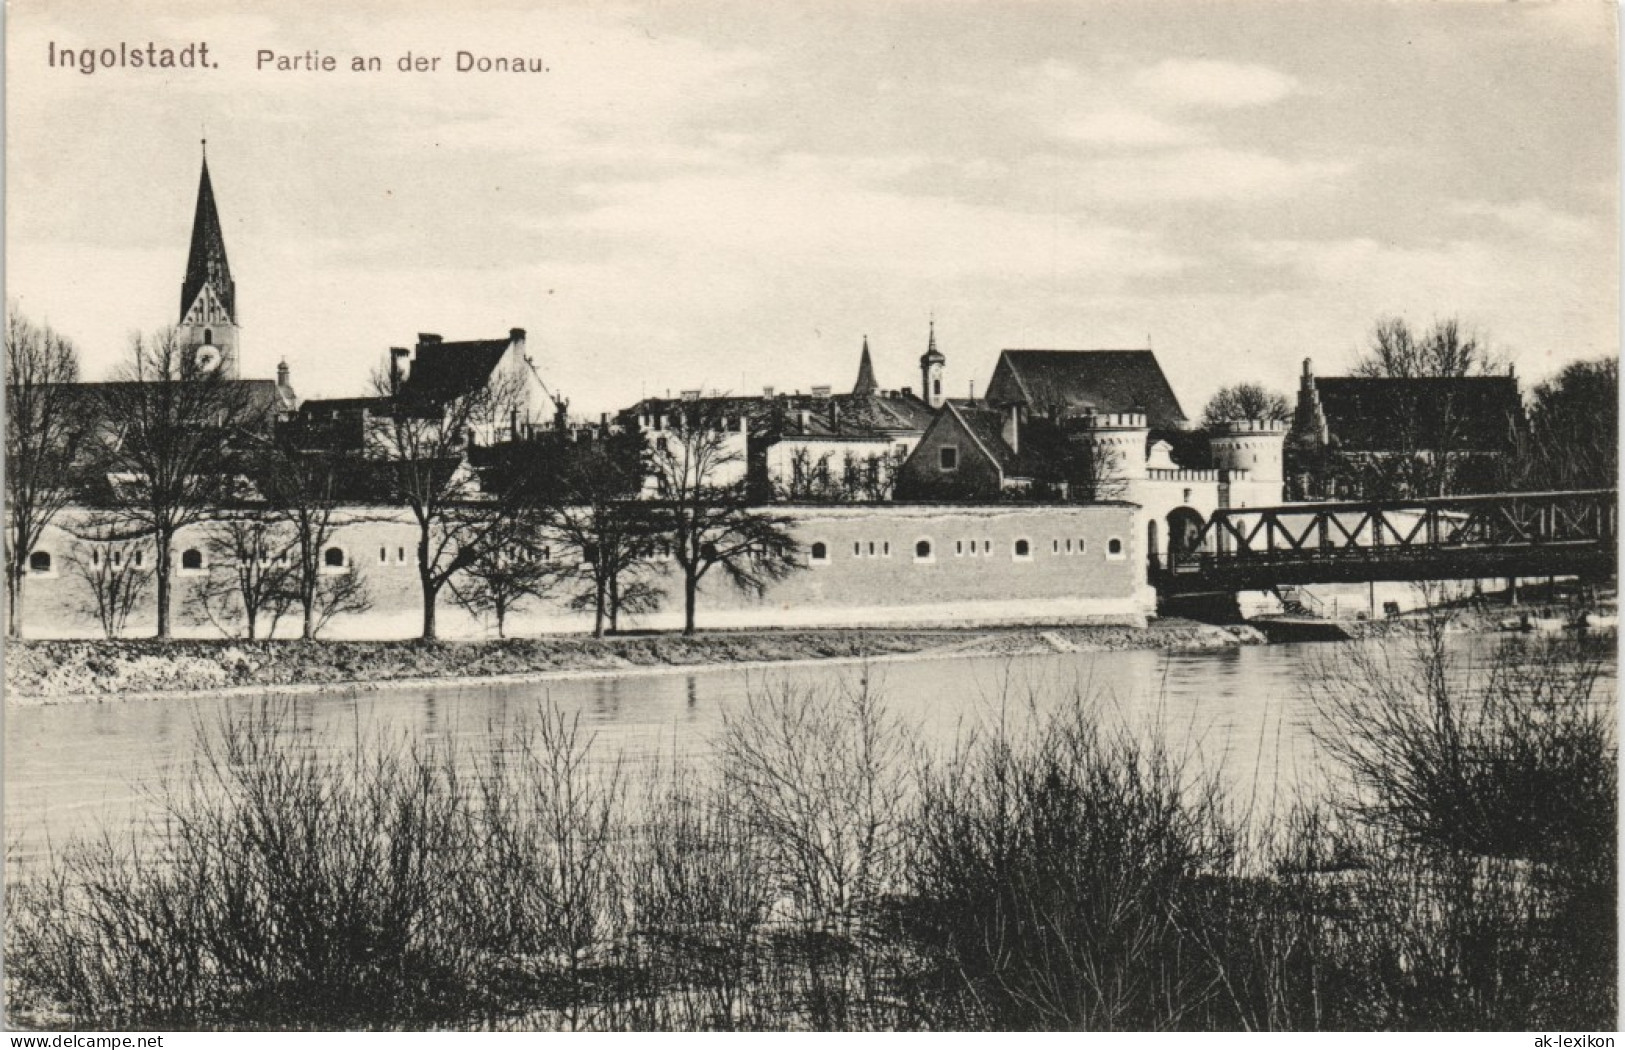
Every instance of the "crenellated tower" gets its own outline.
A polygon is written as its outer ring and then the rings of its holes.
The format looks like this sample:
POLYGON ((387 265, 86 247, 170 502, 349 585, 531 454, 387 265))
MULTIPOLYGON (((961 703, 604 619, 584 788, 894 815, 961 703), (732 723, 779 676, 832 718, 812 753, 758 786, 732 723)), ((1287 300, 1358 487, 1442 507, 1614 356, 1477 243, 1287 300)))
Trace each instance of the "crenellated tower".
POLYGON ((234 288, 206 157, 206 139, 187 265, 181 296, 181 309, 178 333, 181 343, 200 364, 217 367, 229 378, 239 378, 240 331, 234 288))

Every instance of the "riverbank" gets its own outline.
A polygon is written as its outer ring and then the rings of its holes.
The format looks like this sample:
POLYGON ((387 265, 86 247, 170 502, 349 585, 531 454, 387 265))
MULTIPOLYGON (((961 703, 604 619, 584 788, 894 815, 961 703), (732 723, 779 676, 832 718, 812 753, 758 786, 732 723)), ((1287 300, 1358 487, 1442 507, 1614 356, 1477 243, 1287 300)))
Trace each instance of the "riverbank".
POLYGON ((1096 625, 917 630, 708 632, 693 637, 659 634, 596 639, 584 637, 534 638, 425 644, 416 642, 184 640, 21 641, 7 644, 4 671, 7 704, 28 705, 142 699, 220 691, 296 691, 404 687, 439 681, 544 678, 603 674, 626 675, 708 667, 792 665, 810 662, 965 657, 1126 650, 1208 651, 1262 643, 1264 637, 1249 626, 1216 626, 1170 617, 1141 626, 1096 625))

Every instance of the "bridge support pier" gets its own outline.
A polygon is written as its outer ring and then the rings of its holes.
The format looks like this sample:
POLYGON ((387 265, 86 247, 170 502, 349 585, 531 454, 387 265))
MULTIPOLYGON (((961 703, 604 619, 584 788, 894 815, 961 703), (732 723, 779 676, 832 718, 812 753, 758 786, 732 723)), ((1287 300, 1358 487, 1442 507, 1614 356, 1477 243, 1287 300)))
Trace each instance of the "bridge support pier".
POLYGON ((1237 593, 1231 592, 1211 592, 1167 595, 1159 594, 1157 608, 1158 616, 1177 616, 1215 625, 1231 625, 1245 622, 1239 605, 1237 593))

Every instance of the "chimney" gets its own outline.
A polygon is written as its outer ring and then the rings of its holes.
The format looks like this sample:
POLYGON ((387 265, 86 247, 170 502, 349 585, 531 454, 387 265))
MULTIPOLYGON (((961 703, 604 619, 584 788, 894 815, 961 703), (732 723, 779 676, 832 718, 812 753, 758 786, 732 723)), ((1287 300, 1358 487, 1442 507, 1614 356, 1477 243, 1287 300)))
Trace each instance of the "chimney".
POLYGON ((773 398, 775 393, 774 387, 770 386, 765 386, 763 389, 763 397, 769 399, 773 398))
POLYGON ((410 351, 404 348, 392 347, 390 351, 389 376, 389 387, 391 396, 398 396, 401 385, 406 379, 406 364, 410 351))
POLYGON ((418 343, 423 344, 438 344, 443 341, 441 335, 436 333, 419 333, 417 339, 418 343))
POLYGON ((1019 440, 1020 410, 1019 405, 1011 404, 1004 422, 1001 435, 1013 453, 1019 454, 1019 440))
POLYGON ((279 362, 276 371, 276 381, 278 386, 286 388, 290 386, 290 368, 285 358, 279 362))
POLYGON ((526 331, 522 328, 511 328, 509 334, 511 342, 522 344, 526 341, 526 331))

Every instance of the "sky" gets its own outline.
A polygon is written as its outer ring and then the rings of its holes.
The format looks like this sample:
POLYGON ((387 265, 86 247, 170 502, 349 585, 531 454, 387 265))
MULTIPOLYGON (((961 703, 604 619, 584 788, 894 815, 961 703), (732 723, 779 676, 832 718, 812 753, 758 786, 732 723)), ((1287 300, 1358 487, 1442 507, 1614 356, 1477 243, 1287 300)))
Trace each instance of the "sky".
POLYGON ((798 3, 234 3, 12 0, 7 9, 6 295, 25 313, 75 340, 88 378, 106 376, 124 356, 131 333, 176 323, 204 137, 237 291, 244 376, 267 377, 286 359, 301 397, 358 395, 390 348, 432 331, 451 339, 494 338, 520 326, 543 379, 587 416, 669 391, 849 388, 867 335, 882 386, 919 388, 918 362, 933 317, 952 394, 983 390, 1001 348, 1153 348, 1190 416, 1222 385, 1253 380, 1290 395, 1305 356, 1323 376, 1351 368, 1378 318, 1461 319, 1531 383, 1571 361, 1619 353, 1617 12, 1611 3, 1108 3, 804 0, 798 3), (49 49, 120 45, 209 43, 214 69, 52 69, 49 49), (542 60, 544 73, 456 72, 456 53, 542 60), (333 56, 335 72, 259 68, 261 53, 333 56), (442 59, 435 72, 399 72, 406 53, 442 59), (378 56, 383 72, 350 72, 355 56, 378 56))

